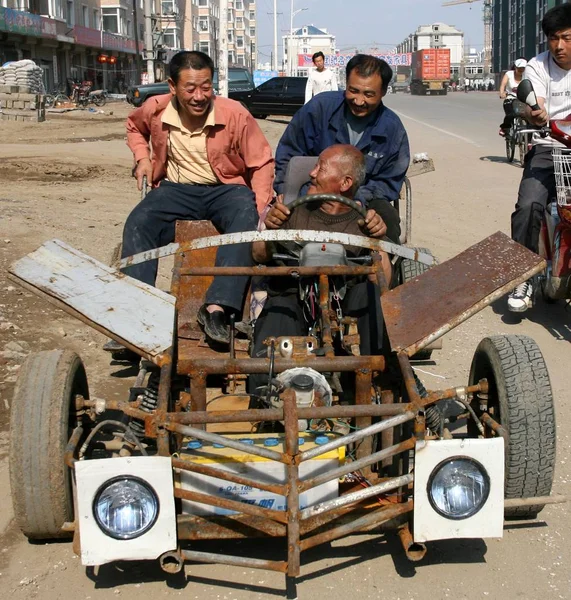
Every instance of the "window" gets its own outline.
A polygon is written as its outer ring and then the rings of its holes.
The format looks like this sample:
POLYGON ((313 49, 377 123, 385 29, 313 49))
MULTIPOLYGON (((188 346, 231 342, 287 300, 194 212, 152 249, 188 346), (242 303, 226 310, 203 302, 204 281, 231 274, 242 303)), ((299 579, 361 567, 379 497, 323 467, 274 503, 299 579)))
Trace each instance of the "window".
POLYGON ((170 15, 174 14, 178 12, 178 8, 176 5, 174 0, 161 0, 161 10, 163 15, 170 15))
POLYGON ((198 0, 198 5, 201 6, 208 6, 209 4, 209 0, 198 0))
MULTIPOLYGON (((49 16, 49 17, 63 20, 65 17, 65 10, 67 9, 67 5, 65 0, 49 0, 41 3, 40 14, 49 16)), ((7 6, 10 2, 3 2, 3 6, 7 6)))
POLYGON ((243 17, 236 17, 235 24, 235 28, 238 29, 242 29, 244 28, 243 17))
POLYGON ((209 30, 209 17, 205 16, 200 16, 198 20, 199 30, 201 32, 208 32, 209 30))
POLYGON ((233 64, 234 62, 234 51, 229 51, 228 54, 228 62, 229 64, 233 64))
POLYGON ((200 41, 199 44, 199 51, 203 52, 209 55, 210 53, 210 46, 209 41, 200 41))
POLYGON ((132 21, 128 20, 127 21, 127 22, 126 28, 127 36, 132 38, 133 36, 133 30, 132 21))
POLYGON ((244 37, 240 35, 236 37, 236 47, 239 48, 244 48, 244 37))
POLYGON ((87 6, 83 5, 82 8, 82 22, 83 26, 88 27, 89 27, 89 10, 87 6))
POLYGON ((279 93, 283 91, 284 82, 283 78, 275 77, 260 85, 257 89, 261 91, 266 92, 279 93))
POLYGON ((228 22, 231 23, 232 23, 234 19, 233 11, 234 10, 230 9, 228 11, 228 22))
POLYGON ((75 25, 74 12, 74 4, 72 0, 67 0, 66 24, 70 27, 72 27, 75 25))
POLYGON ((99 30, 101 29, 100 15, 98 10, 93 10, 93 28, 99 30))
POLYGON ((256 31, 255 27, 250 27, 249 32, 250 37, 255 37, 256 33, 256 31))
POLYGON ((175 28, 171 28, 163 30, 163 45, 171 49, 178 49, 180 46, 178 36, 178 32, 175 28))
POLYGON ((233 34, 233 32, 229 30, 227 34, 228 39, 228 43, 233 43, 234 39, 233 34))
POLYGON ((255 20, 256 18, 256 14, 255 10, 250 10, 249 13, 249 19, 251 20, 255 20))
POLYGON ((237 58, 237 64, 243 66, 244 66, 245 62, 244 59, 244 55, 238 55, 237 58))
POLYGON ((126 10, 118 7, 111 8, 109 7, 102 7, 103 21, 103 30, 108 32, 122 35, 126 35, 126 10))
POLYGON ((238 10, 243 10, 243 4, 242 0, 236 0, 235 5, 235 9, 238 10))

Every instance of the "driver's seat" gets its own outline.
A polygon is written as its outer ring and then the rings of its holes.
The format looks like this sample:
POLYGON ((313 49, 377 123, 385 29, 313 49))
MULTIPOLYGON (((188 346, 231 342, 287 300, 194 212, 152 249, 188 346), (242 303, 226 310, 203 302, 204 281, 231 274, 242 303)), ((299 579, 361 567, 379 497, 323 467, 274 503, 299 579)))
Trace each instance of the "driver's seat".
POLYGON ((284 199, 284 204, 289 204, 299 197, 299 193, 305 184, 309 183, 310 178, 309 175, 317 163, 319 157, 307 156, 293 156, 289 162, 285 174, 283 191, 284 199))

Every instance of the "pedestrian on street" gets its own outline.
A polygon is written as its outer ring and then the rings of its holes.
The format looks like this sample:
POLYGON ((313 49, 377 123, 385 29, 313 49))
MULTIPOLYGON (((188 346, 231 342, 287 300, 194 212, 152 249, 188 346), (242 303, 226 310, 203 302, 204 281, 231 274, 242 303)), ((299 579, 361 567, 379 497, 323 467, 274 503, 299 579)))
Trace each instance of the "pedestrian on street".
POLYGON ((306 88, 305 97, 305 103, 309 102, 313 97, 322 92, 329 91, 338 91, 338 85, 335 73, 330 69, 325 68, 325 55, 320 51, 313 54, 312 59, 315 68, 309 72, 306 88))
MULTIPOLYGON (((154 187, 129 215, 124 228, 122 258, 174 242, 176 220, 210 220, 221 233, 232 233, 255 230, 260 214, 271 200, 274 164, 269 144, 252 115, 237 102, 214 94, 213 89, 214 64, 210 57, 201 52, 181 51, 170 60, 169 93, 151 98, 129 116, 127 123, 127 141, 137 164, 135 173, 140 190, 144 176, 154 187)), ((229 313, 241 314, 248 278, 241 276, 215 277, 206 294, 205 302, 198 314, 198 321, 203 327, 208 340, 226 344, 229 340, 227 321, 229 313)), ((252 266, 251 249, 249 243, 218 248, 215 266, 252 266)), ((127 275, 151 285, 155 284, 158 261, 154 260, 123 269, 127 275)))

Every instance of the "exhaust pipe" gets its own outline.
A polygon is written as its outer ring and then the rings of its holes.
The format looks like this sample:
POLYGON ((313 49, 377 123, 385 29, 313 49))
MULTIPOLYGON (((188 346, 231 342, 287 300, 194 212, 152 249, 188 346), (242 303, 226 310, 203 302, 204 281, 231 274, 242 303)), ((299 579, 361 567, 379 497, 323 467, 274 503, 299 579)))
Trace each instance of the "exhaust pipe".
POLYGON ((411 534, 408 523, 398 529, 399 535, 403 548, 408 559, 412 562, 417 562, 423 559, 427 550, 425 545, 414 541, 411 534))
POLYGON ((163 554, 159 557, 159 564, 163 571, 170 574, 176 574, 182 571, 184 564, 184 560, 181 555, 178 551, 170 551, 163 554))

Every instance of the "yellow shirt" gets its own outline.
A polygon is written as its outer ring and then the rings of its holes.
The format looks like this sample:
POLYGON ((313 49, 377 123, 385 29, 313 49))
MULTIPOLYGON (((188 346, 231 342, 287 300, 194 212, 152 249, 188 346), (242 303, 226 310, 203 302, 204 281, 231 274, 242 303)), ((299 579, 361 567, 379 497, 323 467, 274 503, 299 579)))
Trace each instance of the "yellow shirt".
POLYGON ((176 101, 174 97, 168 104, 160 120, 169 126, 169 130, 167 146, 167 179, 172 182, 177 183, 206 184, 218 184, 219 181, 208 161, 206 146, 206 139, 208 132, 208 128, 215 125, 214 106, 211 107, 203 127, 191 132, 183 125, 176 107, 176 101))

